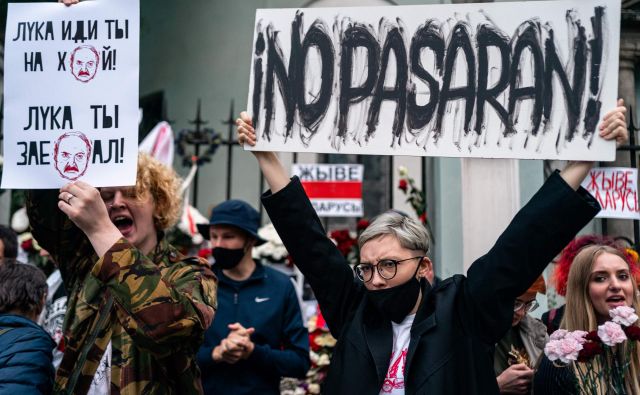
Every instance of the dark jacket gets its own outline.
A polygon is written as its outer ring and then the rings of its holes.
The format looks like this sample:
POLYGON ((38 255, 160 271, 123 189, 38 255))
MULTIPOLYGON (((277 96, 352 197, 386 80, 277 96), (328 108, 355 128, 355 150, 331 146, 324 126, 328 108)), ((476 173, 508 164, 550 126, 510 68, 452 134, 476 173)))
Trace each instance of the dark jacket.
POLYGON ((303 325, 298 301, 293 285, 287 276, 273 269, 257 263, 256 269, 248 279, 240 282, 229 279, 222 271, 214 267, 214 272, 218 277, 218 307, 214 321, 205 334, 205 340, 197 355, 197 360, 202 372, 202 381, 205 394, 275 394, 280 394, 279 385, 281 377, 304 377, 310 365, 308 331, 303 325), (238 322, 246 328, 253 327, 255 331, 251 338, 255 345, 254 351, 247 360, 242 360, 233 365, 213 362, 211 355, 213 350, 229 333, 228 324, 238 322))
POLYGON ((573 365, 557 366, 544 355, 543 355, 540 363, 536 370, 533 380, 532 386, 534 394, 553 395, 578 395, 577 382, 572 369, 573 365))
POLYGON ((54 378, 54 371, 52 363, 52 351, 55 346, 54 341, 42 328, 32 321, 24 317, 11 314, 0 314, 0 394, 51 394, 54 378))
MULTIPOLYGON (((516 216, 488 253, 474 262, 466 276, 457 275, 444 280, 432 289, 425 288, 424 296, 412 326, 410 344, 406 358, 405 381, 405 394, 497 394, 498 390, 493 369, 493 346, 510 327, 513 314, 513 300, 526 291, 551 260, 599 210, 599 204, 584 190, 574 191, 555 173, 516 216)), ((353 273, 336 247, 328 238, 298 179, 294 177, 288 185, 276 194, 265 193, 262 201, 286 247, 313 289, 332 334, 338 339, 324 388, 326 394, 378 394, 386 375, 392 351, 392 327, 389 321, 380 319, 380 315, 368 301, 367 292, 362 283, 355 280, 353 273)))
POLYGON ((564 315, 565 305, 563 305, 555 309, 552 309, 544 313, 541 318, 541 321, 546 325, 548 334, 551 335, 552 333, 560 328, 560 324, 564 315))

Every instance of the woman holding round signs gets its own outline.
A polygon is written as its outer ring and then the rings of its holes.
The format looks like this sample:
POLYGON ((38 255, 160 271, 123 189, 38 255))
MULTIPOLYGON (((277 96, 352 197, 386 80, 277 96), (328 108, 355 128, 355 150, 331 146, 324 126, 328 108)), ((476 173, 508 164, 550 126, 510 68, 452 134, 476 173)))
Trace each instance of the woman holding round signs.
MULTIPOLYGON (((593 165, 588 162, 569 162, 563 171, 552 175, 525 207, 521 209, 490 251, 471 265, 466 276, 456 275, 439 283, 433 289, 425 278, 434 269, 428 255, 430 246, 427 233, 421 223, 392 211, 379 215, 359 237, 360 263, 352 270, 324 230, 297 177, 290 178, 274 153, 253 151, 270 188, 262 197, 262 202, 293 260, 310 283, 331 332, 338 340, 324 388, 326 394, 498 394, 498 389, 493 369, 493 347, 510 326, 513 314, 513 301, 529 287, 552 259, 599 210, 598 202, 579 186, 593 165)), ((619 102, 619 106, 605 116, 599 133, 604 138, 625 141, 627 137, 623 103, 619 102)), ((249 114, 243 112, 237 122, 240 144, 255 145, 256 137, 249 114)))

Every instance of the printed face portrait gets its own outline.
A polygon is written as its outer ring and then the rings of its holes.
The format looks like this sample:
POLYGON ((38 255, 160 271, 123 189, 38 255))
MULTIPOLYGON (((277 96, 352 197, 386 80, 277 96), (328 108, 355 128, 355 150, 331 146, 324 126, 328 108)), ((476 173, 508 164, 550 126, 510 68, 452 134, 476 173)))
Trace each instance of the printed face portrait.
POLYGON ((59 137, 54 146, 54 164, 57 171, 64 179, 75 180, 82 176, 86 171, 88 165, 91 152, 91 144, 85 135, 79 132, 67 132, 59 137))
POLYGON ((70 58, 70 68, 72 73, 77 80, 85 83, 93 79, 97 71, 99 62, 99 56, 97 50, 91 46, 80 46, 73 51, 70 58))

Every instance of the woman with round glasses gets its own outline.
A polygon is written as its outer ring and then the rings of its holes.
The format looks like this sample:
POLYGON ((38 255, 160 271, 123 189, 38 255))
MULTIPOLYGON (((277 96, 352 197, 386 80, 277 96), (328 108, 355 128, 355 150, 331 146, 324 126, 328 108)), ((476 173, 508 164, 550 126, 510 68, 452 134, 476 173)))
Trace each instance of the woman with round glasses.
POLYGON ((534 373, 533 368, 541 355, 548 338, 545 325, 540 321, 528 315, 538 307, 536 299, 537 293, 546 294, 546 285, 542 276, 539 276, 532 286, 523 294, 515 299, 512 322, 509 330, 496 345, 494 356, 494 369, 500 393, 517 394, 531 394, 531 383, 534 373))
MULTIPOLYGON (((252 151, 271 189, 262 196, 262 202, 293 260, 310 283, 331 332, 337 340, 322 393, 367 395, 388 394, 454 394, 477 395, 498 394, 498 388, 492 367, 494 345, 508 329, 512 319, 514 299, 528 288, 551 260, 598 211, 600 205, 579 185, 589 173, 592 162, 570 162, 561 173, 554 173, 527 205, 520 211, 489 252, 474 262, 466 276, 456 275, 440 282, 432 289, 425 277, 432 273, 432 263, 426 256, 429 251, 428 233, 420 222, 394 212, 384 213, 374 220, 359 238, 361 266, 353 272, 338 249, 327 236, 298 178, 290 179, 275 153, 252 151)), ((604 118, 600 135, 605 138, 626 141, 627 135, 623 103, 604 118)), ((243 112, 237 121, 240 144, 255 145, 256 137, 249 114, 243 112)))

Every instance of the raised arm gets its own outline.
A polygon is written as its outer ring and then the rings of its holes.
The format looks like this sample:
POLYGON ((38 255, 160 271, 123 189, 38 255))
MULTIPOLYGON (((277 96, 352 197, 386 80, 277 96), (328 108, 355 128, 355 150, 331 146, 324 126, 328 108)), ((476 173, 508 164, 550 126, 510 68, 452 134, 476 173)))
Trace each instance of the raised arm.
MULTIPOLYGON (((270 187, 271 193, 276 193, 285 187, 290 181, 287 171, 285 169, 274 152, 252 151, 257 160, 262 172, 270 187)), ((246 112, 242 112, 236 122, 238 133, 238 140, 241 145, 246 144, 253 146, 256 142, 256 136, 252 124, 251 118, 246 112)))
MULTIPOLYGON (((615 139, 618 146, 624 143, 628 140, 628 134, 625 117, 626 109, 623 99, 619 99, 616 108, 606 114, 600 126, 599 135, 603 138, 609 140, 615 139)), ((594 162, 578 161, 570 161, 561 172, 560 175, 569 186, 576 190, 587 176, 593 166, 594 162)))
MULTIPOLYGON (((296 265, 310 283, 324 316, 333 335, 337 337, 363 295, 364 286, 356 281, 352 270, 333 242, 328 237, 317 215, 297 178, 290 180, 287 172, 280 162, 276 154, 269 152, 252 151, 272 191, 263 194, 262 202, 284 244, 296 265)), ((256 137, 249 115, 243 112, 237 121, 239 142, 242 144, 255 145, 256 137)))
MULTIPOLYGON (((525 291, 553 258, 592 218, 600 210, 597 201, 584 189, 580 185, 594 164, 590 162, 569 162, 560 174, 553 174, 536 194, 518 213, 487 254, 479 259, 470 267, 464 289, 464 299, 462 315, 472 317, 464 322, 473 323, 469 330, 479 335, 489 343, 494 344, 508 327, 512 317, 513 300, 525 291)), ((600 135, 607 140, 616 139, 619 144, 626 141, 628 134, 624 120, 624 112, 623 101, 618 101, 619 106, 603 118, 600 135)))

